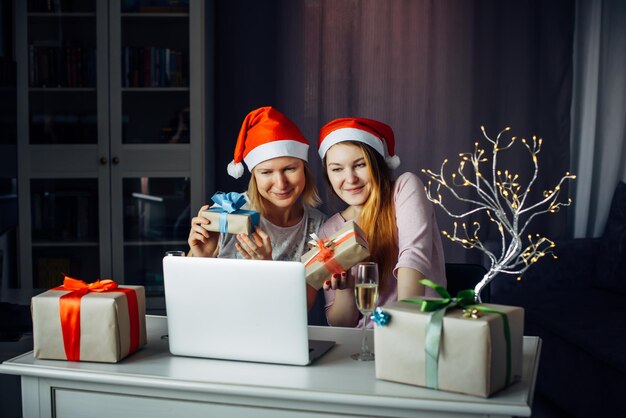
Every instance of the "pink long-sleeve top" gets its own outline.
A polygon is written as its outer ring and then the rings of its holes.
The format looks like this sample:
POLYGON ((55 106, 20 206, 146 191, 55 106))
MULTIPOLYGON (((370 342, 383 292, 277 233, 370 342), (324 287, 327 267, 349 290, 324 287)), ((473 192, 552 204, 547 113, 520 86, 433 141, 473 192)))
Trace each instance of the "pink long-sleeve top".
MULTIPOLYGON (((397 178, 394 184, 394 199, 399 253, 396 264, 390 277, 386 278, 387 282, 379 296, 378 307, 397 300, 397 273, 399 268, 404 267, 415 269, 423 274, 427 278, 445 287, 446 283, 444 256, 440 233, 435 216, 434 208, 431 202, 427 199, 422 181, 414 174, 407 172, 397 178)), ((325 239, 341 228, 348 220, 344 219, 340 213, 336 213, 321 226, 319 233, 320 238, 325 239)), ((333 304, 335 297, 335 290, 324 291, 326 302, 326 311, 333 304)), ((425 297, 440 297, 435 291, 426 286, 425 297)), ((364 318, 360 318, 357 328, 363 327, 364 318)), ((369 320, 368 329, 374 325, 369 320)))

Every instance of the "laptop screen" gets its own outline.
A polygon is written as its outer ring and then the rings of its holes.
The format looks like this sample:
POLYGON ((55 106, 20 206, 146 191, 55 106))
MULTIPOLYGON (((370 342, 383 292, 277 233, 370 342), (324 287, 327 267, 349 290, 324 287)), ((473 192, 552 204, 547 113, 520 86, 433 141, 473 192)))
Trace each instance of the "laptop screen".
POLYGON ((226 259, 195 257, 165 257, 163 261, 165 294, 170 350, 172 354, 198 357, 289 364, 308 364, 309 356, 306 299, 306 284, 303 264, 299 262, 226 259))

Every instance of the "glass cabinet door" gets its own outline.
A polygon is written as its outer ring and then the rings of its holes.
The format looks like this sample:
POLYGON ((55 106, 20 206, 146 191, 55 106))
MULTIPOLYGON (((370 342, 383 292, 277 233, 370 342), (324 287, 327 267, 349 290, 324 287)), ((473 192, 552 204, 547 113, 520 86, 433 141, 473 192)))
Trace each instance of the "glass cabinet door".
POLYGON ((106 62, 107 42, 102 33, 106 7, 94 0, 74 1, 17 1, 18 58, 18 127, 20 164, 18 180, 20 193, 19 202, 20 214, 30 214, 30 222, 20 219, 21 285, 26 288, 47 288, 57 286, 62 283, 63 274, 90 281, 100 278, 103 271, 110 274, 110 268, 105 267, 110 260, 109 241, 101 230, 100 219, 107 220, 106 205, 101 194, 108 191, 107 159, 108 149, 107 130, 101 128, 106 120, 107 95, 100 92, 106 91, 106 74, 98 73, 99 63, 106 62))
POLYGON ((122 124, 122 144, 189 144, 189 125, 189 5, 182 1, 134 1, 124 0, 121 5, 120 73, 122 124))
POLYGON ((187 238, 189 232, 190 216, 189 194, 190 178, 154 178, 123 178, 124 224, 124 277, 133 279, 133 283, 145 286, 147 295, 163 295, 162 259, 166 251, 188 251, 187 238))
POLYGON ((148 295, 158 296, 163 294, 162 258, 167 250, 186 250, 190 221, 191 151, 189 47, 190 49, 190 22, 189 3, 184 1, 133 1, 123 0, 117 5, 112 5, 111 68, 111 96, 114 103, 120 103, 119 107, 111 109, 112 133, 111 154, 119 157, 119 164, 112 168, 111 186, 113 196, 124 197, 112 204, 112 219, 121 219, 122 229, 113 233, 113 258, 122 260, 114 274, 122 276, 126 282, 144 285, 148 295))
POLYGON ((96 144, 97 140, 96 47, 97 41, 95 0, 76 2, 28 2, 28 76, 29 98, 29 132, 30 144, 96 144))
POLYGON ((31 184, 31 206, 32 256, 33 287, 44 289, 60 286, 63 273, 90 282, 100 278, 99 247, 98 196, 98 185, 96 179, 32 179, 31 184))

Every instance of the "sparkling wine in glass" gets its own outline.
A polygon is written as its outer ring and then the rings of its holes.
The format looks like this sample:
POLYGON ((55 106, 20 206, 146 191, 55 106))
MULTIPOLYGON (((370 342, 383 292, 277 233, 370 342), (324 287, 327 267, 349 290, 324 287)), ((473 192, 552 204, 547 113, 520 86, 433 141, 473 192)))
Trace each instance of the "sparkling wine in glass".
POLYGON ((374 353, 370 352, 367 341, 367 334, 366 330, 369 317, 374 310, 378 301, 378 285, 379 281, 378 272, 378 265, 374 262, 365 262, 357 265, 357 274, 355 280, 355 297, 356 305, 364 318, 361 351, 352 355, 351 358, 355 360, 366 361, 371 361, 375 358, 374 353))

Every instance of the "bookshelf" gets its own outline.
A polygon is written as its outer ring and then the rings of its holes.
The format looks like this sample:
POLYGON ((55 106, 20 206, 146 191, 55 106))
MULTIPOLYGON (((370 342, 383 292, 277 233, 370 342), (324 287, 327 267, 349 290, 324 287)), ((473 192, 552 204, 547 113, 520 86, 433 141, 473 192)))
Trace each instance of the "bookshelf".
POLYGON ((28 289, 48 288, 58 285, 64 273, 89 282, 99 278, 111 278, 121 283, 145 285, 149 296, 161 297, 163 292, 161 260, 165 251, 185 249, 191 208, 199 208, 204 191, 204 12, 205 3, 200 0, 80 0, 31 0, 15 3, 17 75, 17 111, 18 209, 20 214, 18 239, 19 273, 13 287, 28 289))

